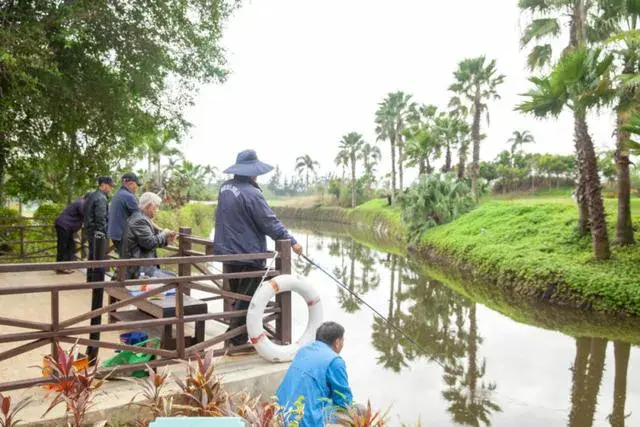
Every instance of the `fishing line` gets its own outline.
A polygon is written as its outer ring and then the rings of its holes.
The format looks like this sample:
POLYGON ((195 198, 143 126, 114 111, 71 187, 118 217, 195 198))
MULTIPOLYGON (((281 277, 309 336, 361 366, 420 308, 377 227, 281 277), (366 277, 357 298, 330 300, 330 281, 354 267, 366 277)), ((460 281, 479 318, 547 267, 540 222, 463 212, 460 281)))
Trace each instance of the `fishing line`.
MULTIPOLYGON (((411 337, 399 327, 395 325, 388 319, 369 304, 355 292, 351 290, 342 282, 304 254, 300 254, 300 256, 313 266, 318 269, 334 281, 340 287, 356 298, 380 318, 388 325, 401 334, 414 346, 426 354, 429 352, 419 344, 411 337)), ((443 368, 445 368, 444 365, 437 360, 430 358, 433 362, 435 362, 443 368)))

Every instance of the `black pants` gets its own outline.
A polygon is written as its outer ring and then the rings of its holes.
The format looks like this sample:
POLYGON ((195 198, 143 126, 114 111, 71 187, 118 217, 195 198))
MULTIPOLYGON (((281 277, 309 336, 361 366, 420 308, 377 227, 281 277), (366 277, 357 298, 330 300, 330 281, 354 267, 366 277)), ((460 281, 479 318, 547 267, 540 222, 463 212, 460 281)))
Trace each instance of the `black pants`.
MULTIPOLYGON (((261 277, 257 277, 253 278, 229 279, 231 292, 237 293, 250 296, 253 296, 261 282, 261 277)), ((263 270, 264 268, 255 266, 245 265, 235 265, 229 264, 227 267, 227 271, 231 273, 235 273, 257 271, 263 270)), ((230 322, 229 330, 246 325, 246 316, 232 318, 230 322)), ((247 344, 248 338, 247 332, 235 337, 230 340, 232 344, 237 345, 247 344)), ((247 301, 235 300, 233 304, 233 310, 245 310, 249 308, 250 303, 247 301)))
POLYGON ((56 225, 57 241, 57 252, 56 261, 59 262, 72 261, 74 257, 75 249, 74 234, 57 226, 56 225))

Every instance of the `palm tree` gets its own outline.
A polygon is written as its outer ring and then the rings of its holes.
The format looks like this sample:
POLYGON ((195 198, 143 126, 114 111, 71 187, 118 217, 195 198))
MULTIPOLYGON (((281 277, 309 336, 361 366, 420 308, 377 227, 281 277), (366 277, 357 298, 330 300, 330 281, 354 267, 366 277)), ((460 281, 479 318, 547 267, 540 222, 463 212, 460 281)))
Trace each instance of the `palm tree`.
MULTIPOLYGON (((529 55, 528 64, 531 70, 544 67, 552 63, 553 55, 552 40, 562 34, 562 23, 566 15, 570 17, 568 24, 569 30, 569 42, 563 53, 567 53, 576 48, 587 44, 589 34, 595 35, 599 32, 588 29, 592 20, 588 19, 591 9, 596 3, 585 0, 557 0, 551 1, 529 0, 519 0, 519 6, 521 10, 531 15, 532 21, 524 30, 521 40, 522 47, 528 46, 535 43, 542 43, 534 45, 529 55)), ((589 229, 588 217, 589 218, 588 198, 583 170, 578 169, 576 196, 579 207, 578 231, 582 234, 586 234, 589 229)), ((578 145, 579 139, 575 136, 576 152, 579 164, 585 164, 583 148, 578 145)), ((578 128, 579 118, 574 117, 574 128, 578 128)))
POLYGON ((368 191, 372 190, 371 189, 371 185, 375 182, 375 168, 381 158, 381 152, 379 148, 369 143, 365 143, 362 147, 360 153, 359 160, 363 161, 366 179, 366 186, 368 191))
POLYGON ((316 176, 316 170, 319 166, 319 163, 311 158, 308 154, 304 154, 306 155, 301 156, 296 159, 296 163, 295 170, 300 174, 305 174, 305 182, 308 190, 309 184, 309 174, 311 173, 316 176))
MULTIPOLYGON (((445 162, 441 170, 446 173, 451 171, 452 167, 452 152, 458 146, 462 151, 463 147, 462 142, 469 133, 470 129, 457 110, 452 110, 447 113, 441 113, 436 120, 435 124, 445 149, 445 162)), ((462 157, 466 158, 466 149, 468 149, 468 144, 464 148, 465 152, 462 157)), ((462 168, 464 174, 464 165, 462 168)))
POLYGON ((177 137, 175 133, 168 130, 164 130, 154 138, 149 138, 146 140, 148 149, 148 156, 149 176, 151 176, 151 165, 155 163, 156 169, 156 185, 158 189, 161 189, 163 184, 162 180, 163 176, 162 172, 161 163, 163 157, 182 157, 182 152, 172 144, 177 141, 177 137))
POLYGON ((629 133, 624 130, 638 110, 638 99, 640 95, 637 70, 640 66, 640 42, 635 35, 639 28, 640 12, 640 4, 634 1, 622 0, 604 0, 599 2, 600 14, 595 24, 602 37, 611 36, 622 32, 612 40, 616 43, 615 55, 619 58, 622 67, 616 70, 621 83, 619 89, 616 108, 617 123, 615 159, 617 174, 618 207, 616 233, 616 243, 623 245, 634 244, 634 236, 630 205, 631 191, 629 148, 626 143, 629 139, 629 133))
POLYGON ((340 151, 336 159, 340 159, 341 162, 347 159, 351 169, 351 206, 356 207, 356 166, 357 160, 361 155, 361 150, 364 144, 364 141, 362 135, 356 132, 352 132, 343 136, 340 142, 340 151))
POLYGON ((496 74, 496 61, 492 60, 487 63, 484 55, 476 58, 466 59, 459 63, 458 70, 454 72, 455 83, 450 86, 449 90, 457 94, 458 98, 453 100, 453 104, 462 104, 466 101, 469 105, 469 110, 473 118, 471 131, 473 144, 472 173, 472 191, 476 200, 479 196, 478 185, 480 147, 481 135, 480 128, 482 115, 486 116, 487 124, 489 124, 489 114, 487 101, 500 98, 497 92, 497 87, 504 82, 505 76, 496 74))
POLYGON ((439 158, 441 154, 441 150, 440 131, 436 124, 437 107, 430 105, 423 105, 419 107, 414 107, 412 112, 408 119, 409 126, 404 132, 406 149, 406 153, 408 160, 408 166, 418 166, 420 175, 425 175, 432 172, 432 168, 430 164, 430 158, 439 158))
POLYGON ((512 158, 516 153, 524 144, 533 143, 535 142, 535 138, 533 136, 528 130, 520 131, 513 131, 513 135, 507 142, 511 144, 510 153, 512 158))
POLYGON ((596 156, 586 119, 587 110, 603 105, 612 97, 608 76, 613 59, 612 55, 608 55, 601 59, 601 49, 591 51, 585 48, 576 48, 574 51, 562 57, 549 76, 529 79, 535 84, 534 89, 523 95, 529 99, 516 107, 521 111, 533 114, 538 117, 558 116, 566 105, 574 112, 576 145, 580 147, 582 154, 578 159, 581 172, 585 184, 588 203, 594 256, 599 260, 610 258, 610 252, 604 207, 601 192, 596 156))
POLYGON ((394 202, 397 188, 396 185, 396 165, 398 170, 399 188, 401 192, 403 189, 403 143, 402 136, 411 107, 410 101, 411 95, 398 91, 399 92, 389 93, 385 99, 380 103, 377 111, 375 120, 376 126, 376 132, 378 141, 389 140, 391 151, 391 177, 392 199, 394 202), (396 146, 398 150, 398 157, 396 161, 396 146))

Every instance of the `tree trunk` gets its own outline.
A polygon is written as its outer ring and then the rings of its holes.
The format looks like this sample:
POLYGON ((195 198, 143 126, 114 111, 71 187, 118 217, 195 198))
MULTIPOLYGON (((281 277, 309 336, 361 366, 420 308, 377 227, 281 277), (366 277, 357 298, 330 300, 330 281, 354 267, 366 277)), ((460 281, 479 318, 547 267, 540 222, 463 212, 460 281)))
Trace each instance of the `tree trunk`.
POLYGON ((403 160, 404 162, 403 153, 403 146, 402 142, 400 138, 397 139, 398 143, 398 173, 399 183, 398 181, 399 186, 398 186, 400 193, 402 193, 404 189, 403 182, 403 160))
POLYGON ((422 176, 427 174, 428 167, 426 164, 424 159, 422 159, 419 163, 419 176, 422 176))
POLYGON ((356 161, 355 156, 352 156, 351 161, 351 179, 352 183, 351 187, 351 204, 352 208, 356 208, 356 161))
POLYGON ((585 386, 585 405, 583 409, 584 413, 584 418, 581 426, 589 427, 592 426, 597 404, 597 399, 604 369, 606 352, 607 340, 596 338, 591 338, 591 354, 589 362, 589 368, 585 386))
POLYGON ((393 140, 390 142, 391 150, 391 198, 393 204, 396 200, 396 154, 394 141, 393 140))
POLYGON ((444 168, 444 172, 446 173, 450 172, 452 159, 451 158, 451 148, 449 142, 447 142, 446 145, 445 163, 444 168))
POLYGON ((576 351, 574 363, 572 367, 572 380, 571 403, 571 409, 569 415, 569 427, 580 427, 583 412, 585 386, 586 380, 586 373, 590 350, 590 338, 581 337, 576 339, 576 351))
POLYGON ((153 171, 152 164, 153 166, 152 155, 152 154, 150 150, 149 150, 147 154, 148 167, 147 172, 148 170, 148 181, 152 181, 153 171))
POLYGON ((459 161, 457 175, 458 179, 461 180, 464 178, 465 174, 465 170, 467 157, 467 153, 468 147, 466 147, 462 144, 461 144, 459 152, 459 161))
POLYGON ((476 402, 477 382, 477 376, 478 372, 477 363, 477 332, 476 309, 476 304, 472 302, 469 313, 469 324, 470 322, 468 341, 468 372, 467 370, 468 379, 467 383, 469 388, 469 398, 470 402, 476 402))
POLYGON ((616 233, 616 243, 620 245, 628 245, 634 243, 634 234, 632 224, 630 203, 631 195, 631 184, 629 167, 630 163, 628 151, 625 146, 625 142, 630 139, 629 133, 622 130, 622 128, 628 121, 629 117, 629 113, 623 111, 623 107, 628 101, 625 99, 621 99, 617 114, 617 131, 615 159, 617 170, 617 183, 618 207, 616 233))
POLYGON ((472 126, 473 153, 472 154, 472 192, 476 201, 478 200, 479 196, 478 182, 479 172, 479 163, 480 141, 480 131, 481 107, 479 102, 476 102, 472 126))
POLYGON ((157 162, 156 167, 157 165, 157 180, 156 182, 159 192, 161 188, 162 190, 162 180, 161 161, 161 157, 159 154, 156 160, 157 162))
POLYGON ((0 207, 4 206, 7 200, 4 193, 4 185, 6 172, 6 168, 8 161, 8 144, 6 141, 6 134, 1 132, 0 133, 0 207))
POLYGON ((613 404, 613 409, 610 418, 610 423, 612 427, 624 427, 625 421, 625 412, 627 381, 627 376, 630 352, 630 344, 618 341, 614 342, 615 368, 614 389, 613 404))
POLYGON ((588 203, 589 219, 592 237, 592 243, 594 256, 598 261, 610 258, 610 251, 604 206, 601 194, 601 190, 598 173, 597 162, 592 140, 589 134, 588 128, 584 112, 575 114, 575 129, 576 145, 579 146, 583 156, 578 155, 580 174, 584 178, 586 198, 588 203))

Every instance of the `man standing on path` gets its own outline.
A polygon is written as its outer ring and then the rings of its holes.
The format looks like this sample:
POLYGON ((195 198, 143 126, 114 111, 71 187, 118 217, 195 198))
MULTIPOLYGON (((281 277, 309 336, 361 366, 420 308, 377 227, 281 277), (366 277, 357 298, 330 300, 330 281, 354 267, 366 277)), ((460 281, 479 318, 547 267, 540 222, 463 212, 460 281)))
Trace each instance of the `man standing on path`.
MULTIPOLYGON (((63 262, 72 261, 75 253, 75 247, 74 234, 80 230, 82 226, 84 218, 84 205, 85 201, 91 193, 87 193, 84 197, 78 199, 67 206, 55 221, 55 225, 57 237, 57 251, 56 262, 63 262)), ((58 274, 71 274, 74 270, 60 269, 55 271, 58 274)))
POLYGON ((138 203, 134 194, 139 190, 140 182, 136 174, 131 173, 125 173, 122 177, 122 186, 113 198, 110 205, 108 223, 108 238, 113 241, 117 253, 121 256, 121 241, 123 237, 123 231, 127 220, 134 212, 138 211, 138 203))
MULTIPOLYGON (((225 255, 267 252, 266 235, 275 240, 291 240, 294 253, 301 254, 302 248, 276 216, 268 205, 256 180, 257 176, 270 172, 274 168, 258 160, 255 150, 245 150, 238 154, 236 163, 223 172, 234 175, 233 179, 225 182, 220 189, 215 220, 214 253, 218 255, 225 255)), ((231 292, 253 296, 262 279, 258 278, 230 279, 231 292)), ((226 264, 227 270, 234 273, 261 270, 265 269, 265 260, 256 260, 252 261, 237 261, 226 264)), ((229 330, 245 325, 246 317, 232 317, 229 330)), ((248 336, 244 333, 229 340, 234 345, 247 344, 248 336)), ((234 304, 234 310, 246 310, 249 306, 249 302, 236 300, 234 304)))
MULTIPOLYGON (((108 206, 107 196, 111 193, 114 184, 111 177, 100 177, 98 180, 98 189, 90 194, 85 202, 84 209, 84 222, 85 232, 89 245, 89 252, 88 256, 90 261, 94 259, 94 240, 96 236, 102 237, 106 239, 107 232, 108 206)), ((92 269, 87 269, 87 275, 88 279, 92 277, 92 269)))
POLYGON ((344 327, 334 322, 325 322, 318 329, 316 333, 316 341, 303 347, 298 351, 277 391, 278 402, 286 414, 294 409, 296 401, 302 396, 304 407, 303 416, 300 425, 302 427, 323 426, 332 420, 334 411, 340 408, 346 408, 352 405, 352 392, 349 385, 345 362, 339 355, 344 345, 344 327))

